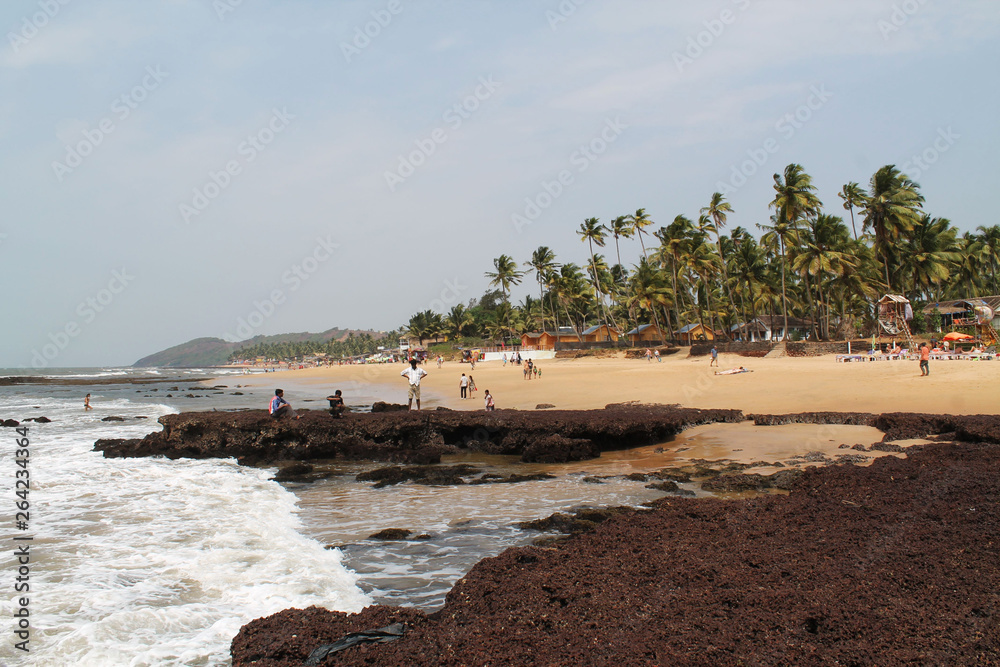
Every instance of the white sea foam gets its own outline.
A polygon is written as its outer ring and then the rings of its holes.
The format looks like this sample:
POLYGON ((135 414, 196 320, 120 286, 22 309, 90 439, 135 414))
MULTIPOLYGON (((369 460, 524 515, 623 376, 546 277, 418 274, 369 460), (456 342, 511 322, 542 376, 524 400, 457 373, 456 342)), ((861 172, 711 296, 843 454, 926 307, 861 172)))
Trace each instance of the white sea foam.
MULTIPOLYGON (((232 460, 104 459, 91 445, 99 437, 140 437, 156 426, 154 419, 172 410, 162 405, 138 405, 121 398, 102 402, 102 407, 130 419, 124 423, 102 423, 98 414, 82 412, 79 403, 41 397, 8 396, 2 403, 3 413, 25 416, 47 415, 52 424, 29 424, 31 443, 31 528, 26 534, 33 534, 30 606, 33 632, 30 665, 142 665, 229 665, 229 644, 241 625, 252 619, 290 607, 318 606, 356 612, 369 601, 356 586, 355 575, 342 566, 340 552, 324 550, 320 543, 302 536, 294 496, 269 479, 272 471, 240 467, 232 460), (141 414, 151 417, 140 422, 132 418, 141 414)), ((11 440, 0 447, 0 470, 13 472, 13 430, 4 428, 0 436, 11 440)), ((7 641, 0 645, 0 664, 14 664, 24 656, 7 641)), ((0 600, 0 615, 10 618, 17 595, 0 600)))

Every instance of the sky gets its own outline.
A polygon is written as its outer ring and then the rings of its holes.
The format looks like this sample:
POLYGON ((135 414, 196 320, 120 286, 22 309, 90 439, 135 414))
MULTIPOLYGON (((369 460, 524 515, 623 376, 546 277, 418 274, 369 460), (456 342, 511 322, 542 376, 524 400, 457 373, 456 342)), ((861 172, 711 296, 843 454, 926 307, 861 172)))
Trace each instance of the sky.
MULTIPOLYGON (((927 213, 948 218, 962 231, 999 223, 991 203, 1000 137, 995 113, 1000 104, 1000 6, 993 0, 616 0, 336 0, 5 0, 0 7, 0 264, 5 296, 0 326, 0 368, 120 365, 199 336, 241 340, 254 335, 345 328, 396 329, 421 309, 443 312, 486 291, 493 258, 506 253, 522 264, 542 244, 553 249, 558 261, 584 263, 588 252, 575 231, 586 217, 608 221, 643 207, 659 227, 681 213, 695 219, 715 191, 722 191, 735 209, 726 226, 750 229, 768 221, 774 174, 797 162, 812 176, 827 213, 849 217, 836 193, 850 180, 864 184, 884 164, 897 164, 922 186, 927 213)), ((634 238, 621 246, 623 264, 637 263, 641 248, 634 238)), ((529 274, 512 298, 538 293, 529 274)))

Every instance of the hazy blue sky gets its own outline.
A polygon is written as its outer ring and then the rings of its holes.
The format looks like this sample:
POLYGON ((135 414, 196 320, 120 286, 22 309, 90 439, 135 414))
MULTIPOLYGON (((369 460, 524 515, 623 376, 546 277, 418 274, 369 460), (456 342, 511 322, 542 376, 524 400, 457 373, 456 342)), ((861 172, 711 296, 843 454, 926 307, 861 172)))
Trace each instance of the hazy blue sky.
MULTIPOLYGON (((773 173, 796 161, 810 173, 828 210, 846 216, 835 193, 849 180, 865 183, 884 163, 902 164, 923 187, 928 211, 966 230, 998 222, 993 201, 999 141, 1000 5, 994 0, 718 0, 694 2, 566 0, 440 1, 198 0, 5 0, 0 12, 0 264, 4 287, 0 366, 29 366, 47 350, 51 366, 121 364, 195 337, 324 330, 333 327, 392 329, 423 308, 442 309, 482 294, 492 259, 504 252, 521 262, 539 245, 551 246, 560 261, 583 261, 586 250, 574 231, 586 217, 613 218, 644 206, 658 224, 696 213, 724 183, 735 210, 728 223, 751 229, 768 218, 773 173)), ((624 263, 637 261, 638 242, 623 247, 624 263)), ((514 298, 535 289, 529 277, 514 298)))

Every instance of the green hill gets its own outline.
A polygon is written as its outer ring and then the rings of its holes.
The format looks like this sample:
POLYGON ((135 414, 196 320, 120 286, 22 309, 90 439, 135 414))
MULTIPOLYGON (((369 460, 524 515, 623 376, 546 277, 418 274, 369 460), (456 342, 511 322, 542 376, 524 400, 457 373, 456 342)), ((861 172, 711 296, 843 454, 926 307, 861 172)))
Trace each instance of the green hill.
POLYGON ((290 342, 326 342, 333 339, 341 340, 351 334, 369 333, 374 336, 382 336, 380 332, 357 330, 344 330, 334 328, 321 333, 311 333, 307 332, 272 335, 271 336, 259 335, 247 340, 234 343, 217 338, 198 338, 144 357, 133 364, 133 367, 184 367, 219 366, 227 364, 231 353, 241 348, 259 344, 290 342))

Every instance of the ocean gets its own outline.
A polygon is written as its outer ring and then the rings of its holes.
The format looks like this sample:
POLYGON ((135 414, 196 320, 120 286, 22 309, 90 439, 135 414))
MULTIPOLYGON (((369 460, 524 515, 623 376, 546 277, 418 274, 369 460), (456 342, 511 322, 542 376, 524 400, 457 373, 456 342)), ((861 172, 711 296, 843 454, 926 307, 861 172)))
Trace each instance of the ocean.
MULTIPOLYGON (((8 619, 0 647, 0 663, 7 665, 228 666, 230 640, 247 621, 291 607, 319 606, 352 613, 374 603, 440 608, 450 587, 478 561, 511 546, 529 544, 539 533, 518 529, 513 523, 583 506, 637 505, 664 495, 624 476, 595 484, 587 476, 658 469, 664 462, 650 448, 567 466, 527 466, 503 457, 452 457, 446 463, 471 463, 499 473, 553 471, 558 479, 516 484, 445 487, 407 485, 377 489, 353 479, 357 473, 383 464, 329 461, 316 464, 329 477, 309 484, 272 482, 275 468, 241 467, 233 460, 106 459, 92 448, 98 438, 135 438, 159 429, 158 417, 180 411, 264 408, 269 392, 243 386, 240 373, 217 369, 150 370, 106 369, 0 370, 0 378, 31 375, 45 384, 11 384, 0 379, 0 419, 50 418, 52 423, 22 422, 29 434, 29 519, 23 531, 15 524, 18 434, 14 428, 0 428, 0 469, 8 514, 3 533, 8 553, 0 572, 7 595, 0 599, 0 615, 8 619), (17 621, 13 616, 24 596, 29 597, 30 653, 15 649, 17 621), (30 544, 29 592, 15 592, 16 548, 30 544), (382 543, 367 537, 384 528, 403 528, 421 538, 382 543), (91 392, 93 411, 84 412, 83 398, 91 392), (212 377, 214 389, 196 382, 212 377), (125 421, 101 421, 111 415, 125 421)), ((297 396, 319 408, 324 388, 300 389, 297 396)))

